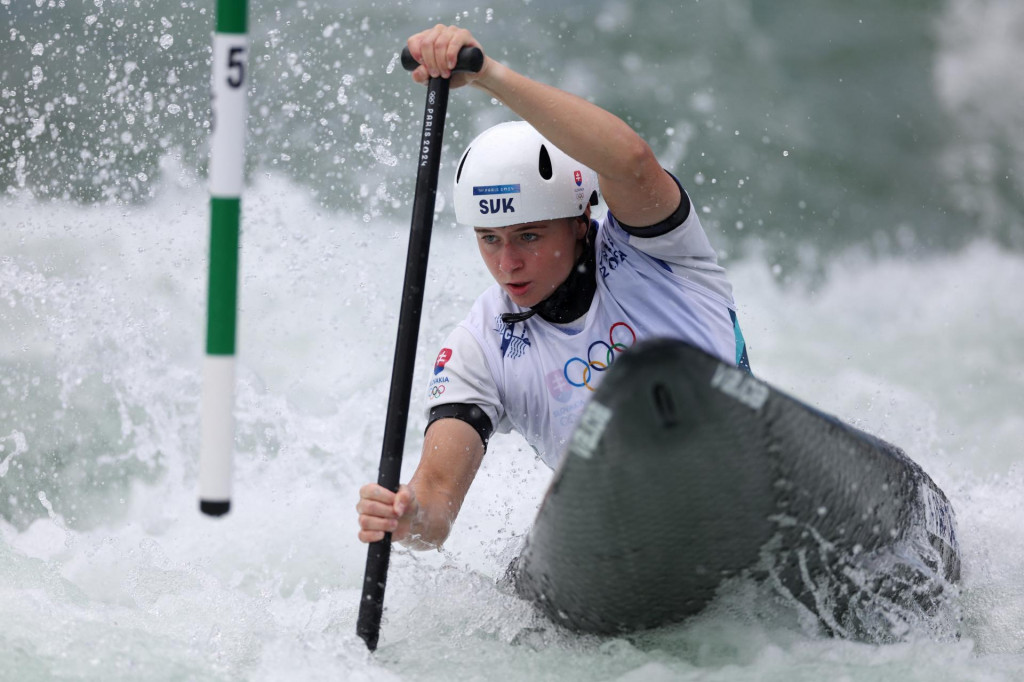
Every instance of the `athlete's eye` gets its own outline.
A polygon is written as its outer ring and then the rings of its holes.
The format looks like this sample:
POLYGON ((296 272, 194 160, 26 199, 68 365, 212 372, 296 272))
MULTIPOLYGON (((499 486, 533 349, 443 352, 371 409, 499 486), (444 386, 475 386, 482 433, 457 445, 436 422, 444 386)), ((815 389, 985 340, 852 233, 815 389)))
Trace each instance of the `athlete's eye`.
POLYGON ((520 235, 522 240, 525 242, 533 242, 540 238, 539 234, 533 233, 524 233, 520 235))

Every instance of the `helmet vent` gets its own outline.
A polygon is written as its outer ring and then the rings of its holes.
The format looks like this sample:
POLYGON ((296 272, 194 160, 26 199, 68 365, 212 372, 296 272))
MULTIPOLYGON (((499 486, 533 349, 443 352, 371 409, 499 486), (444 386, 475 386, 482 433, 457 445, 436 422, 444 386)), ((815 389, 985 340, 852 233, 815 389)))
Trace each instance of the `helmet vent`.
POLYGON ((539 175, 545 180, 549 180, 552 178, 553 172, 550 156, 545 145, 542 144, 540 149, 539 158, 539 175))
POLYGON ((471 146, 465 152, 457 170, 456 183, 458 183, 461 177, 461 174, 467 158, 471 149, 471 146))

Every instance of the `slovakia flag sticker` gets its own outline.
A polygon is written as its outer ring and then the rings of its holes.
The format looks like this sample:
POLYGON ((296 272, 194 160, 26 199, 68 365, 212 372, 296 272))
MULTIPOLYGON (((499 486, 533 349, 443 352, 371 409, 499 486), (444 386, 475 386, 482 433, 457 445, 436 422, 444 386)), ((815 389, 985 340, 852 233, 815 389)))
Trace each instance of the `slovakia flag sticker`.
POLYGON ((582 174, 580 170, 575 170, 574 173, 574 179, 577 186, 581 186, 582 184, 582 174))
POLYGON ((439 353, 435 362, 434 369, 434 374, 436 375, 440 373, 444 370, 445 366, 452 356, 452 350, 448 348, 443 348, 439 353))

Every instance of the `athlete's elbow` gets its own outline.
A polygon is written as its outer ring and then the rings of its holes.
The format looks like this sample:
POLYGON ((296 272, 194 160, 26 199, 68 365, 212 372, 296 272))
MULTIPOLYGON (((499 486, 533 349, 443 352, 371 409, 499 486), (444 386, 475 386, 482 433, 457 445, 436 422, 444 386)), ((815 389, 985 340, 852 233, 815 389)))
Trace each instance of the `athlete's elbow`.
POLYGON ((634 180, 641 181, 655 169, 660 170, 660 165, 653 151, 646 141, 637 134, 632 134, 624 143, 619 159, 623 173, 628 175, 634 180))

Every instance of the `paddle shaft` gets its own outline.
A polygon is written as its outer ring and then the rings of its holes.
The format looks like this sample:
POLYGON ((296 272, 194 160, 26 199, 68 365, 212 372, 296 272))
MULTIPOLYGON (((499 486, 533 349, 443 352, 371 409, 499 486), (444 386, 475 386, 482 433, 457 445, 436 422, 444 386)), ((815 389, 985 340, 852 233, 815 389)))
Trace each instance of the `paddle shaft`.
MULTIPOLYGON (((393 368, 378 477, 378 484, 394 492, 398 491, 412 385, 416 346, 420 323, 440 162, 443 132, 450 82, 443 78, 430 78, 424 115, 409 241, 393 368)), ((383 540, 369 544, 362 596, 357 623, 357 632, 371 652, 377 648, 391 547, 391 533, 386 533, 383 540)), ((476 48, 465 48, 460 52, 456 69, 478 71, 483 61, 482 52, 476 48)), ((409 71, 417 66, 405 48, 403 52, 403 66, 409 71)))

